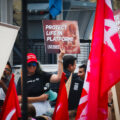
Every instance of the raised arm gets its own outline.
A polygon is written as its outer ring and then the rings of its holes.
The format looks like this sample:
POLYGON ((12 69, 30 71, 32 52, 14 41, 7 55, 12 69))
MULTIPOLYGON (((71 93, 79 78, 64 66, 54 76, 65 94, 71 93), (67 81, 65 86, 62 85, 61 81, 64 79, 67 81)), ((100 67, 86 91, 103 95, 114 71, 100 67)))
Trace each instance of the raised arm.
POLYGON ((58 57, 58 62, 57 60, 58 64, 58 73, 57 74, 53 74, 50 79, 50 82, 56 82, 60 81, 63 70, 63 57, 65 53, 65 50, 62 46, 60 49, 60 53, 58 57))

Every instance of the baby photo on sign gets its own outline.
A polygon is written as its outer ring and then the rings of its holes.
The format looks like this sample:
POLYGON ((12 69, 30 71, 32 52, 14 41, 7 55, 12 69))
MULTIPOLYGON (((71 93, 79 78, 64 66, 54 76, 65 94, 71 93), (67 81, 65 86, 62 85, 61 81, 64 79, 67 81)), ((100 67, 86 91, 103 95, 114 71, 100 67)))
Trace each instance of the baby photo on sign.
POLYGON ((76 54, 80 53, 80 47, 79 36, 78 25, 77 21, 71 21, 55 20, 43 20, 43 26, 44 34, 45 48, 47 53, 59 53, 60 46, 66 47, 65 48, 65 50, 67 54, 76 54))

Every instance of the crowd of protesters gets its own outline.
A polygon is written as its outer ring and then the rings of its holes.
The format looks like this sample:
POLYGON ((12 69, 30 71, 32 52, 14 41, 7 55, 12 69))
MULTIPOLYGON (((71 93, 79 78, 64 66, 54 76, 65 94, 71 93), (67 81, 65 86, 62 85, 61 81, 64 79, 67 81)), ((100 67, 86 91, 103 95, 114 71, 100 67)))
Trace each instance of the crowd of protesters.
MULTIPOLYGON (((50 102, 50 91, 51 89, 50 84, 51 82, 56 83, 60 82, 61 76, 63 71, 66 74, 67 80, 70 76, 72 72, 72 79, 69 93, 68 104, 69 116, 70 120, 75 119, 77 108, 80 99, 84 81, 85 78, 86 66, 85 64, 80 66, 79 65, 78 73, 74 73, 74 72, 76 68, 76 62, 77 58, 71 55, 64 55, 65 53, 64 47, 60 49, 60 53, 58 56, 58 69, 57 74, 53 74, 49 72, 49 73, 42 70, 35 54, 33 53, 28 53, 27 56, 27 89, 28 109, 28 114, 29 120, 51 120, 53 111, 52 112, 49 116, 48 114, 46 113, 50 111, 48 110, 52 110, 50 102)), ((5 99, 7 89, 11 78, 12 72, 12 68, 9 62, 8 62, 5 67, 5 69, 1 78, 0 83, 0 106, 2 106, 5 99)), ((22 89, 23 83, 22 72, 21 70, 21 75, 17 83, 16 88, 18 96, 19 103, 21 104, 22 102, 22 89)), ((57 85, 58 89, 59 89, 59 84, 57 85)))

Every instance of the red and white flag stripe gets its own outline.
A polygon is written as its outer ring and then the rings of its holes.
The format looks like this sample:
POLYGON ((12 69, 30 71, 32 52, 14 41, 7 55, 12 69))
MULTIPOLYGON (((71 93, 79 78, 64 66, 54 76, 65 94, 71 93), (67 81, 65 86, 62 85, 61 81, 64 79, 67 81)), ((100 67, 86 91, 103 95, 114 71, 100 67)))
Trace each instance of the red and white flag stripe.
POLYGON ((86 76, 80 101, 77 112, 76 120, 107 120, 107 101, 108 103, 107 94, 108 90, 115 84, 120 80, 120 75, 119 77, 120 69, 120 63, 119 65, 120 57, 120 41, 118 35, 118 30, 116 24, 115 24, 112 10, 111 1, 109 0, 97 0, 97 3, 96 12, 94 25, 92 43, 91 50, 88 63, 87 68, 86 76))

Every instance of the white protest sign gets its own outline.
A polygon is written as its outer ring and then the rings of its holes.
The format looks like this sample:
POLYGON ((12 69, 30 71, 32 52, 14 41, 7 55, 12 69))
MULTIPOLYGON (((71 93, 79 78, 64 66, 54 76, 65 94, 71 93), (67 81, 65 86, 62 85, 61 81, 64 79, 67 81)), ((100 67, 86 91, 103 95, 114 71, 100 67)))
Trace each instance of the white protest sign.
POLYGON ((19 29, 20 28, 12 25, 1 23, 0 24, 0 79, 2 75, 6 64, 8 60, 12 49, 15 41, 16 39, 17 34, 19 29))

